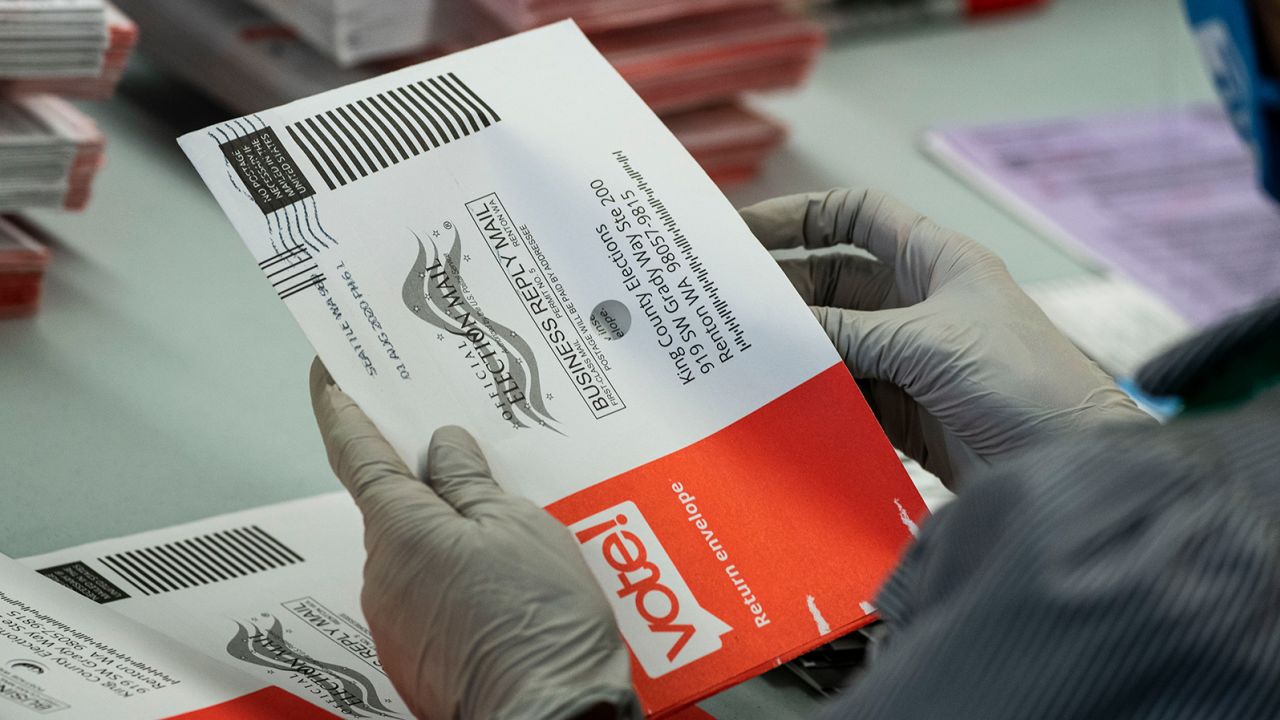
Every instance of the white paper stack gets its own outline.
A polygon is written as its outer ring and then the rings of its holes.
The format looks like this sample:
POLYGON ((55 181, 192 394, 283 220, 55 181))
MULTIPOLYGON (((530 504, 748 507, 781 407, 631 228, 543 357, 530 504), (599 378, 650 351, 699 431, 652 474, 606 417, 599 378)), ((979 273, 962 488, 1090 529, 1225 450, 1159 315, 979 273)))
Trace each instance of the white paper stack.
POLYGON ((103 161, 104 139, 93 120, 62 99, 47 95, 34 95, 0 100, 0 211, 28 208, 62 208, 79 211, 87 203, 92 180, 103 161))
POLYGON ((112 95, 122 76, 138 36, 137 26, 115 7, 100 0, 0 0, 0 94, 17 94, 44 92, 85 99, 106 99, 112 95), (77 12, 57 13, 45 11, 43 21, 37 26, 21 19, 35 13, 13 12, 12 5, 77 6, 77 12), (90 8, 96 8, 93 22, 88 21, 90 8))
MULTIPOLYGON (((772 0, 698 3, 684 9, 687 16, 640 27, 624 27, 588 35, 596 46, 649 105, 653 107, 714 179, 725 186, 749 180, 759 172, 764 161, 785 139, 784 127, 743 107, 738 98, 745 92, 791 87, 803 82, 824 40, 816 25, 781 11, 772 0)), ((117 0, 146 30, 145 44, 151 60, 238 113, 250 113, 308 96, 419 61, 436 52, 460 49, 499 38, 510 32, 489 11, 471 0, 450 0, 448 38, 427 51, 343 69, 329 59, 314 40, 292 32, 255 6, 274 1, 296 7, 307 3, 278 0, 252 0, 253 5, 237 0, 117 0)), ((643 3, 628 0, 604 4, 612 11, 628 4, 639 12, 643 3)), ((537 6, 549 13, 564 11, 564 5, 537 6)), ((648 10, 671 12, 670 6, 648 10)))
POLYGON ((0 77, 16 78, 35 77, 73 77, 97 74, 101 67, 104 52, 108 46, 105 6, 103 0, 0 0, 0 77))
POLYGON ((249 0, 252 4, 293 29, 321 52, 343 67, 420 50, 432 42, 431 21, 434 0, 249 0))
POLYGON ((201 90, 213 99, 239 113, 249 113, 370 77, 372 73, 361 68, 341 69, 306 42, 280 26, 279 22, 240 0, 119 0, 118 4, 146 30, 142 43, 149 59, 179 79, 201 90))
POLYGON ((751 110, 739 102, 730 102, 662 116, 666 125, 716 183, 723 187, 752 180, 759 172, 762 164, 786 139, 786 130, 781 124, 751 110))

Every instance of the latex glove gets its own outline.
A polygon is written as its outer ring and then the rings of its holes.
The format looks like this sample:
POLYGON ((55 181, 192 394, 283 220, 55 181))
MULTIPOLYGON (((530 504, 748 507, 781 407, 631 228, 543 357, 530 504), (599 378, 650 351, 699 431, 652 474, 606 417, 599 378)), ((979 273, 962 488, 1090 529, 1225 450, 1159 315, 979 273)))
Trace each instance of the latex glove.
POLYGON ((640 717, 630 680, 630 659, 608 603, 566 528, 536 505, 500 490, 475 440, 462 428, 442 427, 431 437, 423 483, 403 462, 356 403, 338 388, 317 358, 310 373, 313 409, 333 470, 352 495, 364 518, 367 553, 361 602, 385 671, 416 717, 444 720, 462 719, 640 717))
POLYGON ((1000 463, 1044 438, 1076 432, 1107 421, 1151 421, 1103 372, 1064 337, 1012 279, 1001 260, 973 240, 941 227, 878 190, 854 189, 781 197, 740 210, 743 218, 767 249, 853 246, 870 252, 874 259, 839 252, 780 263, 843 357, 892 443, 956 490, 978 470, 1000 463))

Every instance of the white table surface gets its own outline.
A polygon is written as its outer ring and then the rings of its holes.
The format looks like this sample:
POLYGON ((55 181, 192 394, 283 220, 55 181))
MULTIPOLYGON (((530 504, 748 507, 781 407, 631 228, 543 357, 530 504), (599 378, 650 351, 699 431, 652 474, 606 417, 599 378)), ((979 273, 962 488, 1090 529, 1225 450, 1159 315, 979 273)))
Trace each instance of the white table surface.
MULTIPOLYGON (((0 552, 17 557, 335 489, 311 415, 306 383, 312 350, 249 259, 232 229, 173 141, 178 133, 221 118, 177 107, 156 115, 155 79, 141 78, 128 97, 88 107, 108 137, 108 165, 96 181, 92 205, 84 214, 34 213, 34 217, 61 237, 46 279, 43 310, 34 320, 0 321, 0 552)), ((926 126, 1106 112, 1198 101, 1211 96, 1176 0, 1060 0, 1045 11, 999 20, 832 44, 805 90, 761 99, 758 105, 791 125, 791 141, 758 181, 729 193, 740 204, 778 194, 855 184, 876 185, 995 249, 1022 282, 1084 272, 1077 262, 996 208, 918 153, 919 134, 926 126)), ((776 671, 704 704, 720 717, 805 717, 816 700, 776 671)))

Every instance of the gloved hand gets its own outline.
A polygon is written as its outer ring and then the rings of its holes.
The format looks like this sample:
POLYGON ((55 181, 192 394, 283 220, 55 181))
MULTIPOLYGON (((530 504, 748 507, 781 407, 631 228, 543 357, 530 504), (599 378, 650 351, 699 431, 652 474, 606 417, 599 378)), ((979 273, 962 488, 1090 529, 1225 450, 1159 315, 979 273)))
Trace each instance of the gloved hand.
POLYGON ((973 240, 941 227, 881 192, 861 189, 781 197, 742 209, 741 216, 767 249, 850 245, 870 252, 874 259, 843 253, 782 261, 783 268, 835 344, 892 443, 956 490, 984 466, 1003 463, 1017 452, 1045 438, 1078 431, 1108 421, 1150 421, 1106 375, 1063 336, 1011 278, 1001 260, 973 240))
POLYGON ((567 529, 532 502, 507 494, 497 486, 474 439, 462 428, 442 427, 431 436, 424 482, 414 475, 352 399, 336 387, 318 358, 310 371, 313 409, 333 470, 352 495, 364 518, 367 553, 362 602, 382 664, 400 695, 416 716, 435 720, 531 718, 615 718, 640 716, 630 681, 630 659, 607 600, 585 564, 567 529))

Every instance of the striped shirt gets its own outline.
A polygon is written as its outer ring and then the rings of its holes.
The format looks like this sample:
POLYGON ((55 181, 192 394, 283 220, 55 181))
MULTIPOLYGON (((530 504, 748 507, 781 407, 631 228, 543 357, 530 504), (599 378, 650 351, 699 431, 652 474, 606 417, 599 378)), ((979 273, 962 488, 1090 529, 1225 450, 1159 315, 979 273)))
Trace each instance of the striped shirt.
POLYGON ((825 714, 827 718, 1067 719, 1124 718, 1179 719, 1280 718, 1280 385, 1241 405, 1187 416, 1164 426, 1136 424, 1103 428, 1091 435, 1057 439, 973 484, 929 521, 882 591, 878 605, 889 632, 884 649, 825 714))

